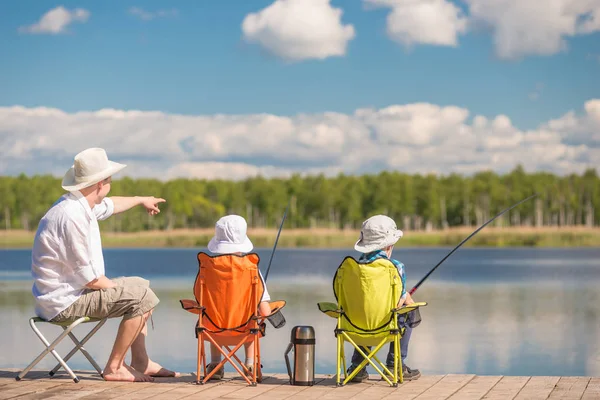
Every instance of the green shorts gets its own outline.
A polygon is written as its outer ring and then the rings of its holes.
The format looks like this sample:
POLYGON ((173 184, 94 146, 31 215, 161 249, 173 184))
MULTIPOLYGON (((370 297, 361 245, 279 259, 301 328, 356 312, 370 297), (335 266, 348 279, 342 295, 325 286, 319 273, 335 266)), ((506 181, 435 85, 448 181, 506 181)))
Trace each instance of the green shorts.
POLYGON ((74 320, 81 317, 101 318, 112 318, 123 317, 123 319, 128 319, 140 316, 153 309, 160 301, 149 286, 149 281, 139 277, 122 277, 111 280, 118 286, 112 288, 96 290, 88 289, 71 305, 52 319, 52 322, 61 322, 74 320))

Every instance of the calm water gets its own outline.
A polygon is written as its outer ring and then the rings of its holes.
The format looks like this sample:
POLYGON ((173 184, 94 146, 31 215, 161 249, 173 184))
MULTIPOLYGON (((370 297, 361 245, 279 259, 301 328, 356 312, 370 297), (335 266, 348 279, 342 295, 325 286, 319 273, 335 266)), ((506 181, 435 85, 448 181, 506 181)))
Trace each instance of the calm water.
MULTIPOLYGON (((519 375, 600 375, 600 249, 461 249, 443 264, 416 294, 415 298, 430 303, 422 312, 423 322, 413 333, 407 364, 428 374, 461 373, 519 375)), ((317 311, 316 301, 333 301, 331 281, 335 270, 344 256, 358 253, 336 250, 282 250, 277 250, 268 281, 269 290, 273 299, 286 299, 289 305, 283 310, 288 324, 276 331, 269 324, 267 335, 261 342, 265 371, 285 372, 283 353, 288 342, 290 329, 295 325, 313 325, 317 334, 317 373, 335 373, 335 339, 333 332, 335 321, 317 311)), ((192 287, 197 270, 196 249, 105 250, 107 276, 139 275, 150 280, 161 301, 154 314, 155 329, 149 333, 148 346, 152 357, 166 366, 184 372, 195 371, 196 343, 193 330, 196 321, 193 315, 181 310, 178 299, 193 298, 192 287)), ((0 367, 24 367, 44 348, 26 322, 33 309, 29 269, 30 251, 0 251, 0 367)), ((394 256, 405 263, 410 287, 446 254, 449 249, 396 249, 394 256)), ((119 321, 111 320, 86 346, 102 366, 106 362, 119 321)), ((77 355, 69 364, 76 368, 90 368, 83 356, 77 355)), ((257 250, 266 268, 270 250, 257 250)), ((48 356, 38 367, 51 367, 55 362, 48 356)), ((57 334, 59 328, 49 326, 45 330, 57 334)), ((64 344, 59 349, 62 355, 69 347, 64 344)))

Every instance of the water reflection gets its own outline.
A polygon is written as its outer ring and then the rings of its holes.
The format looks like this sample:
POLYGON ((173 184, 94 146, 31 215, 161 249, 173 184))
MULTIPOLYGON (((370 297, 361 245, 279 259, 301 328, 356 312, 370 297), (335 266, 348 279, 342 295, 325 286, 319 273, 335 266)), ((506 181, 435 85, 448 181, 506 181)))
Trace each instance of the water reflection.
MULTIPOLYGON (((422 311, 423 323, 414 331, 407 364, 429 374, 460 373, 518 375, 600 375, 600 319, 598 315, 599 294, 595 282, 528 282, 461 284, 451 282, 431 281, 419 291, 416 298, 430 302, 422 311)), ((330 278, 313 278, 309 280, 287 282, 281 279, 270 282, 269 289, 274 299, 284 299, 289 302, 284 311, 287 323, 283 329, 275 330, 271 326, 261 344, 265 371, 285 372, 283 353, 288 342, 290 329, 296 325, 313 325, 317 336, 317 351, 316 368, 318 373, 333 373, 335 369, 335 339, 333 332, 335 320, 321 314, 316 307, 316 301, 334 301, 330 278)), ((161 279, 152 282, 161 301, 154 315, 155 328, 148 336, 149 352, 156 360, 171 368, 186 372, 194 371, 196 359, 195 317, 181 309, 178 300, 191 297, 191 281, 161 279)), ((0 367, 23 367, 44 348, 26 322, 33 309, 29 281, 0 281, 0 367)), ((87 347, 101 365, 105 363, 111 348, 119 321, 111 319, 87 347)), ((83 356, 78 355, 69 363, 76 368, 90 368, 83 356)), ((54 361, 48 356, 39 367, 53 367, 54 361)), ((63 354, 71 348, 64 342, 58 349, 63 354)), ((48 326, 43 331, 58 333, 59 328, 48 326)))

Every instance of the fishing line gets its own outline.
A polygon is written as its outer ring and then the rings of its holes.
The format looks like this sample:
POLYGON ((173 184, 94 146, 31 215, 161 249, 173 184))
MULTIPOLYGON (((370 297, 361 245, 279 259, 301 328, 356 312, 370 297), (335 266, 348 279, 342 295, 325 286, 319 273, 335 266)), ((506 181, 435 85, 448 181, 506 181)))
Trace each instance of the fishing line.
POLYGON ((486 222, 461 242, 451 251, 436 265, 408 292, 412 295, 431 274, 451 255, 467 241, 476 234, 482 229, 497 218, 521 204, 537 196, 539 194, 534 194, 522 200, 498 214, 491 219, 486 222))
POLYGON ((266 282, 268 278, 268 276, 273 258, 278 242, 281 233, 287 214, 291 201, 291 199, 284 212, 276 238, 267 269, 264 277, 264 281, 266 282))

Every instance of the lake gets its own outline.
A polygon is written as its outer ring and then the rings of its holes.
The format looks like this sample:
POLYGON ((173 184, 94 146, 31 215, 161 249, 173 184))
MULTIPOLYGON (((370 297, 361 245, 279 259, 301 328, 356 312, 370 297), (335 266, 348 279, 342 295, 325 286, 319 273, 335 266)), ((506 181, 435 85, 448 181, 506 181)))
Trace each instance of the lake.
MULTIPOLYGON (((425 374, 468 373, 484 375, 549 375, 600 376, 600 249, 532 249, 528 248, 510 249, 465 248, 456 252, 427 280, 414 296, 417 301, 426 301, 430 304, 421 311, 423 322, 413 332, 407 364, 425 374)), ((267 336, 261 340, 264 370, 268 372, 285 372, 283 353, 288 343, 291 328, 296 325, 313 325, 317 334, 316 373, 335 373, 335 338, 333 332, 335 320, 318 312, 317 301, 333 301, 332 280, 336 268, 346 255, 358 256, 357 252, 342 250, 278 249, 267 281, 271 298, 288 300, 284 313, 287 324, 278 331, 267 325, 267 336)), ((165 366, 183 372, 195 371, 196 355, 195 316, 182 310, 178 299, 193 298, 192 287, 197 272, 196 249, 107 249, 105 253, 107 275, 111 277, 136 275, 148 279, 161 301, 154 313, 154 330, 150 329, 147 342, 151 357, 165 366)), ((30 250, 0 250, 0 367, 23 368, 44 348, 27 324, 33 309, 30 272, 30 250)), ((451 250, 443 248, 400 248, 394 250, 394 257, 406 264, 409 288, 451 250)), ((110 320, 86 346, 102 367, 106 361, 120 320, 110 320)), ((68 363, 75 368, 92 369, 79 353, 68 363)), ((263 274, 269 259, 270 249, 259 249, 263 274)), ((36 368, 52 367, 56 362, 48 355, 36 368)), ((60 328, 44 325, 44 332, 58 333, 60 328)), ((65 340, 58 350, 63 355, 70 348, 65 340)), ((87 328, 76 328, 76 336, 82 337, 87 328)))

